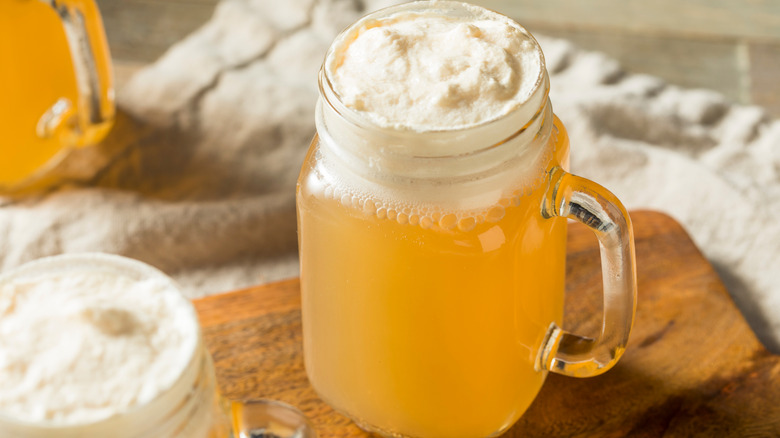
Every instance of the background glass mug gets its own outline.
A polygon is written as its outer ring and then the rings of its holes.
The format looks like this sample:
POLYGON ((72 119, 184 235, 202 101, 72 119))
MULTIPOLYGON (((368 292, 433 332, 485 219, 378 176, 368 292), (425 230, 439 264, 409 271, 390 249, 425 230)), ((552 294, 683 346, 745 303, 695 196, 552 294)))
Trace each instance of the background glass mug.
MULTIPOLYGON (((531 404, 549 371, 577 377, 595 376, 609 369, 623 353, 633 321, 636 289, 633 238, 629 216, 614 195, 595 183, 567 173, 569 142, 564 126, 551 110, 547 69, 542 65, 538 84, 528 102, 497 120, 462 129, 418 132, 380 128, 341 102, 324 67, 319 73, 320 95, 316 110, 317 131, 299 177, 297 196, 301 276, 304 357, 309 380, 322 399, 366 429, 386 436, 425 437, 494 437, 509 428, 531 404), (604 319, 599 339, 590 339, 562 331, 567 217, 582 222, 593 230, 601 244, 604 288, 604 319)), ((457 2, 409 3, 373 13, 362 20, 379 20, 401 11, 429 11, 461 17, 472 13, 457 2)), ((335 41, 351 41, 363 21, 357 22, 335 41)))
POLYGON ((0 192, 11 192, 25 188, 35 183, 64 157, 71 148, 95 144, 105 136, 113 121, 115 112, 112 75, 110 57, 99 12, 93 0, 2 0, 0 4, 0 127, 2 134, 0 142, 0 192))
MULTIPOLYGON (((195 328, 181 333, 192 333, 197 339, 184 338, 179 340, 180 345, 193 345, 192 354, 186 357, 186 365, 170 387, 160 389, 159 393, 148 401, 100 420, 74 424, 60 424, 49 421, 21 420, 7 410, 0 409, 0 435, 4 438, 100 438, 104 437, 125 438, 235 438, 262 436, 275 436, 281 438, 315 438, 316 434, 304 416, 294 407, 272 400, 227 401, 219 395, 213 361, 203 342, 195 309, 184 295, 165 296, 167 306, 165 316, 171 318, 185 316, 186 326, 195 328)), ((126 293, 132 293, 135 289, 150 283, 166 285, 166 290, 179 291, 171 279, 157 269, 138 261, 109 254, 69 254, 40 259, 21 266, 0 276, 0 314, 22 310, 14 310, 14 296, 8 294, 16 288, 28 288, 52 278, 67 278, 74 275, 87 274, 94 279, 121 278, 131 280, 126 293)), ((101 298, 90 294, 95 290, 84 290, 77 292, 93 306, 101 298)), ((86 304, 70 302, 71 310, 63 310, 57 318, 77 318, 70 314, 76 306, 86 304)), ((64 388, 43 388, 35 386, 34 390, 60 394, 64 388)), ((114 376, 97 367, 95 371, 96 378, 114 376)), ((104 400, 108 396, 104 393, 92 400, 96 407, 99 399, 104 400)), ((21 297, 17 303, 21 308, 28 297, 21 297)), ((14 395, 3 401, 3 408, 14 399, 14 395)), ((144 339, 148 343, 162 344, 151 339, 144 339)), ((74 397, 90 397, 81 392, 74 397)), ((28 370, 33 374, 41 370, 28 370)), ((99 281, 89 283, 94 287, 99 281)))

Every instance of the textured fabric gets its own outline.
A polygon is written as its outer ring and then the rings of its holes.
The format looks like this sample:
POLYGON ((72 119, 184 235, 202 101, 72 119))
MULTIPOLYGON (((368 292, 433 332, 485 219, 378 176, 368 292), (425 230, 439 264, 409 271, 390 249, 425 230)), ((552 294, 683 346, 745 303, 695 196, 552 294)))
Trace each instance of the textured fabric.
MULTIPOLYGON (((67 165, 79 169, 91 161, 98 171, 75 177, 45 195, 0 201, 0 268, 7 269, 39 257, 67 252, 102 251, 134 257, 156 266, 176 278, 190 296, 196 297, 298 275, 294 189, 298 169, 314 132, 313 111, 317 95, 317 73, 327 47, 338 32, 367 11, 386 3, 331 0, 224 0, 206 25, 170 49, 160 60, 137 74, 119 93, 117 125, 102 146, 74 154, 67 165)), ((578 50, 565 41, 540 37, 551 75, 553 107, 571 132, 573 171, 611 189, 630 208, 651 208, 667 212, 682 223, 718 270, 736 301, 765 342, 780 350, 780 285, 780 222, 771 218, 780 216, 780 121, 769 119, 760 108, 734 105, 715 92, 675 88, 654 77, 624 73, 614 61, 602 55, 578 50)))

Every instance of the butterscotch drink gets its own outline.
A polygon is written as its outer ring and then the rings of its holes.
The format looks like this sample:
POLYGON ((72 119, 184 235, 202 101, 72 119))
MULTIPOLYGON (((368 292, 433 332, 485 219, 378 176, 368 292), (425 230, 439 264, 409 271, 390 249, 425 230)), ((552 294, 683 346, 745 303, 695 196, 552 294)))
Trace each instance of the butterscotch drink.
POLYGON ((11 438, 45 437, 202 438, 228 437, 228 423, 218 404, 213 368, 201 342, 197 317, 191 304, 168 278, 158 271, 139 262, 115 256, 88 254, 41 259, 0 277, 0 436, 11 438))
POLYGON ((595 184, 566 173, 570 145, 564 127, 553 114, 547 97, 548 79, 540 47, 525 29, 502 15, 460 2, 418 2, 383 10, 357 22, 338 37, 327 54, 320 75, 321 97, 316 110, 317 133, 301 172, 297 193, 300 247, 305 365, 312 385, 323 399, 366 429, 388 436, 467 438, 491 437, 509 428, 529 406, 541 387, 548 370, 583 376, 606 371, 620 356, 633 318, 633 251, 628 220, 616 199, 595 184), (561 331, 565 269, 566 216, 584 221, 583 211, 615 226, 601 235, 615 263, 604 287, 611 298, 607 313, 615 321, 597 342, 561 331), (570 352, 560 344, 567 337, 589 343, 581 352, 570 352))
POLYGON ((0 192, 13 191, 26 187, 38 180, 55 165, 73 148, 95 144, 103 138, 112 125, 115 111, 110 58, 99 12, 94 0, 1 0, 0 6, 0 158, 0 192))

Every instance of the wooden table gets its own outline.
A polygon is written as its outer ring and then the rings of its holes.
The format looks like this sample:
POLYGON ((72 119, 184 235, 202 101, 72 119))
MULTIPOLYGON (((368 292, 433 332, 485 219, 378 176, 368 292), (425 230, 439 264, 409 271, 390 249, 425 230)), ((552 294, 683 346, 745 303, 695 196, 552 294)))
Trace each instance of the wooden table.
MULTIPOLYGON (((639 294, 636 321, 626 354, 613 370, 597 378, 575 379, 551 374, 532 407, 504 437, 553 437, 557 436, 598 437, 725 437, 780 436, 780 356, 771 355, 761 346, 730 299, 719 278, 678 223, 661 213, 634 212, 639 294)), ((297 406, 309 416, 321 438, 368 436, 318 399, 308 383, 302 363, 299 284, 295 279, 202 299, 196 301, 208 346, 214 357, 221 389, 226 396, 237 399, 259 397, 278 399, 297 406)), ((596 333, 600 322, 600 273, 597 243, 589 231, 578 225, 570 226, 568 253, 566 317, 564 327, 582 334, 596 333)))

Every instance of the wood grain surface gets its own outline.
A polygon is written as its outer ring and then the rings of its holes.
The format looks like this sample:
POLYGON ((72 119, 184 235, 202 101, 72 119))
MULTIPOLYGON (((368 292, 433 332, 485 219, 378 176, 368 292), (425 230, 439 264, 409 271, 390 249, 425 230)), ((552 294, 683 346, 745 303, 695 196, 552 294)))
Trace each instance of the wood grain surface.
MULTIPOLYGON (((653 212, 633 212, 637 257, 639 297, 635 324, 626 354, 614 369, 598 378, 578 379, 550 375, 533 405, 505 437, 739 437, 780 436, 780 356, 771 355, 760 345, 729 297, 717 275, 677 222, 667 216, 653 212)), ((198 300, 194 303, 199 312, 207 344, 214 357, 221 389, 227 397, 238 399, 263 397, 285 401, 302 409, 310 418, 321 438, 369 436, 344 417, 334 412, 316 396, 308 383, 302 363, 299 284, 296 279, 198 300)), ((601 318, 601 283, 597 242, 586 228, 572 224, 569 232, 565 328, 582 334, 597 333, 601 318)))

